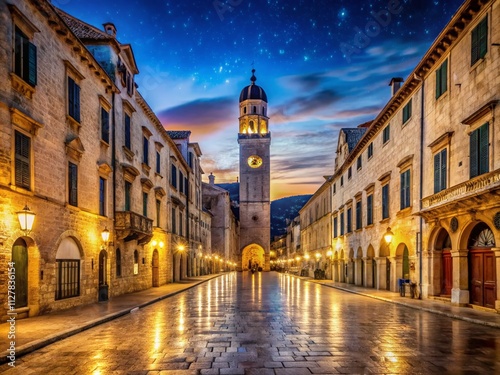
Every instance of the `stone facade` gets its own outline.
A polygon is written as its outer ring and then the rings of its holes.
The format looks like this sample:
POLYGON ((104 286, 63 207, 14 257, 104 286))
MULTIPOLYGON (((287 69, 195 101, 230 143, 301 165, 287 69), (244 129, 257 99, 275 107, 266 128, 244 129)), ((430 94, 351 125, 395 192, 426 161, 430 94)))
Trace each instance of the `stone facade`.
MULTIPOLYGON (((351 149, 345 137, 339 137, 338 149, 343 151, 337 160, 334 173, 327 183, 332 199, 330 210, 333 230, 326 235, 332 240, 329 250, 333 253, 332 276, 334 280, 383 289, 397 291, 399 278, 415 283, 424 298, 441 298, 457 305, 473 304, 500 311, 500 254, 497 247, 500 240, 500 205, 498 200, 500 156, 496 119, 499 113, 500 51, 493 42, 499 38, 500 5, 497 1, 479 2, 466 0, 404 83, 394 89, 394 95, 351 149), (387 242, 384 235, 393 233, 391 241, 387 242), (488 271, 480 275, 475 270, 480 268, 488 271)), ((301 212, 301 228, 310 216, 318 226, 322 218, 315 215, 316 206, 321 204, 322 194, 316 194, 301 212)), ((321 251, 323 262, 328 259, 320 238, 310 251, 321 251)), ((307 236, 320 236, 320 232, 303 230, 302 243, 311 242, 307 236)))
MULTIPOLYGON (((112 24, 106 24, 103 32, 57 9, 47 1, 15 1, 0 4, 1 23, 0 50, 0 123, 0 217, 0 267, 5 271, 9 262, 16 262, 16 294, 19 298, 15 307, 18 317, 31 316, 107 299, 122 294, 160 285, 200 272, 198 264, 179 254, 177 244, 187 243, 187 251, 207 244, 195 222, 203 216, 204 227, 210 228, 210 215, 202 214, 200 147, 185 140, 196 157, 192 160, 184 156, 138 91, 133 80, 138 71, 131 46, 117 42, 116 30, 112 24), (26 206, 37 215, 31 232, 21 231, 16 214, 26 206), (106 243, 100 235, 108 229, 110 239, 106 243), (179 179, 178 172, 183 176, 182 190, 179 179), (194 208, 190 217, 188 207, 194 208), (194 227, 192 235, 187 230, 194 227)), ((7 314, 7 275, 3 270, 0 274, 0 316, 7 314)))

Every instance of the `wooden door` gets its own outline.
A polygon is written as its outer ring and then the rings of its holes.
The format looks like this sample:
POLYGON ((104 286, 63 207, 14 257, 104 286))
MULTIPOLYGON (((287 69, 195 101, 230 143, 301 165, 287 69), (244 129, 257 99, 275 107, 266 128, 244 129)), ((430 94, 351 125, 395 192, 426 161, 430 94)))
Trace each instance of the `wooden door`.
POLYGON ((391 263, 388 258, 386 262, 386 290, 390 290, 390 279, 391 267, 391 263))
POLYGON ((154 249, 152 260, 152 286, 154 287, 158 287, 159 285, 159 260, 158 251, 154 249))
POLYGON ((453 276, 453 272, 451 252, 448 250, 443 250, 442 255, 442 280, 441 295, 450 296, 453 285, 452 284, 453 276))
POLYGON ((483 268, 484 272, 483 285, 484 307, 495 308, 496 290, 496 274, 495 257, 493 251, 487 249, 483 254, 483 268))
POLYGON ((19 238, 15 243, 12 249, 12 262, 14 262, 15 272, 15 308, 20 308, 28 306, 28 252, 27 245, 25 241, 19 238))
POLYGON ((483 254, 481 250, 470 250, 469 254, 470 284, 470 303, 481 306, 483 305, 483 254))

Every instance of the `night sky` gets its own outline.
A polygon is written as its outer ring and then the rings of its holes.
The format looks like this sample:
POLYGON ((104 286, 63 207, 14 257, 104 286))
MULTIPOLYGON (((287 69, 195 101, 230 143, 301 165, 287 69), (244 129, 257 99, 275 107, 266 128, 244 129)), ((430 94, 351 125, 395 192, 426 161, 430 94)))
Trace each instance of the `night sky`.
POLYGON ((76 17, 99 28, 106 22, 113 22, 117 29, 117 40, 132 45, 140 72, 136 79, 140 91, 168 130, 192 130, 191 141, 199 143, 203 153, 202 164, 206 176, 213 172, 217 182, 235 182, 238 175, 238 99, 241 89, 249 83, 252 66, 256 68, 257 84, 264 88, 268 96, 271 134, 272 199, 297 194, 313 193, 333 170, 338 131, 341 127, 353 127, 374 118, 390 97, 389 80, 398 76, 406 78, 463 1, 395 0, 374 1, 314 0, 197 0, 154 1, 100 0, 52 0, 53 4, 76 17))

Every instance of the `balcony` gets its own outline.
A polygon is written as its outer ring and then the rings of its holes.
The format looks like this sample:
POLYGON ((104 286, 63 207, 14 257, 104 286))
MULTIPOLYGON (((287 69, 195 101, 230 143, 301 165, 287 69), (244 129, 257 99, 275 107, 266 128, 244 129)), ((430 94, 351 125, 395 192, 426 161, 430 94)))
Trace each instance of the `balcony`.
POLYGON ((467 181, 444 190, 440 192, 422 199, 422 210, 420 214, 425 217, 435 216, 428 214, 438 208, 442 215, 446 207, 452 203, 450 211, 456 211, 462 208, 467 209, 478 206, 484 199, 484 195, 496 190, 500 189, 500 169, 476 177, 467 181))
POLYGON ((115 214, 115 228, 118 240, 124 240, 125 242, 133 240, 137 240, 138 244, 143 244, 149 242, 153 235, 153 220, 133 212, 129 211, 117 211, 115 214))

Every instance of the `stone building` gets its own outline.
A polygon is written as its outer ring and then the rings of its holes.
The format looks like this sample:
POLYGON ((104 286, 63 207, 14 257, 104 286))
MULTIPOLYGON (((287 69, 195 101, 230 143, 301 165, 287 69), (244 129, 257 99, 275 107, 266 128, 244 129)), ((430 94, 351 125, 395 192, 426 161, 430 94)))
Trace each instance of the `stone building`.
MULTIPOLYGON (((204 243, 197 237, 190 238, 186 231, 190 224, 187 207, 196 207, 197 217, 202 218, 200 152, 198 145, 188 143, 188 149, 194 156, 191 164, 167 133, 134 84, 134 76, 139 71, 130 45, 119 43, 114 25, 107 22, 102 31, 57 9, 48 1, 15 1, 0 3, 0 13, 5 21, 0 26, 0 123, 0 151, 3 156, 0 160, 0 265, 5 269, 13 261, 16 269, 16 302, 14 307, 19 317, 36 315, 110 298, 117 295, 160 285, 200 271, 188 271, 188 258, 177 254, 179 243, 204 243), (21 229, 16 213, 36 215, 31 231, 21 229), (187 197, 190 185, 194 186, 192 197, 187 197)), ((7 309, 7 274, 0 273, 0 315, 5 316, 7 309)), ((205 225, 210 228, 210 215, 202 214, 205 225)))
MULTIPOLYGON (((500 51, 496 42, 499 38, 500 5, 498 1, 465 1, 405 81, 397 77, 390 82, 393 96, 367 128, 353 147, 344 135, 340 135, 334 174, 328 183, 332 199, 331 212, 333 230, 329 234, 333 256, 333 280, 397 292, 399 279, 413 281, 424 298, 439 298, 457 305, 469 304, 500 311, 500 252, 498 246, 500 239, 500 213, 499 192, 500 144, 495 119, 499 115, 500 83, 500 51)), ((301 228, 306 218, 320 219, 315 216, 316 204, 321 205, 321 194, 316 194, 301 213, 301 228)), ((319 237, 313 250, 322 252, 322 262, 328 258, 319 237)))
POLYGON ((266 271, 270 270, 270 165, 270 152, 271 134, 269 130, 269 119, 267 115, 267 95, 261 87, 255 84, 256 78, 252 69, 251 84, 247 86, 241 91, 239 99, 239 125, 238 142, 240 146, 239 164, 240 180, 239 189, 240 241, 239 246, 241 257, 241 270, 247 270, 250 265, 257 265, 266 271))

